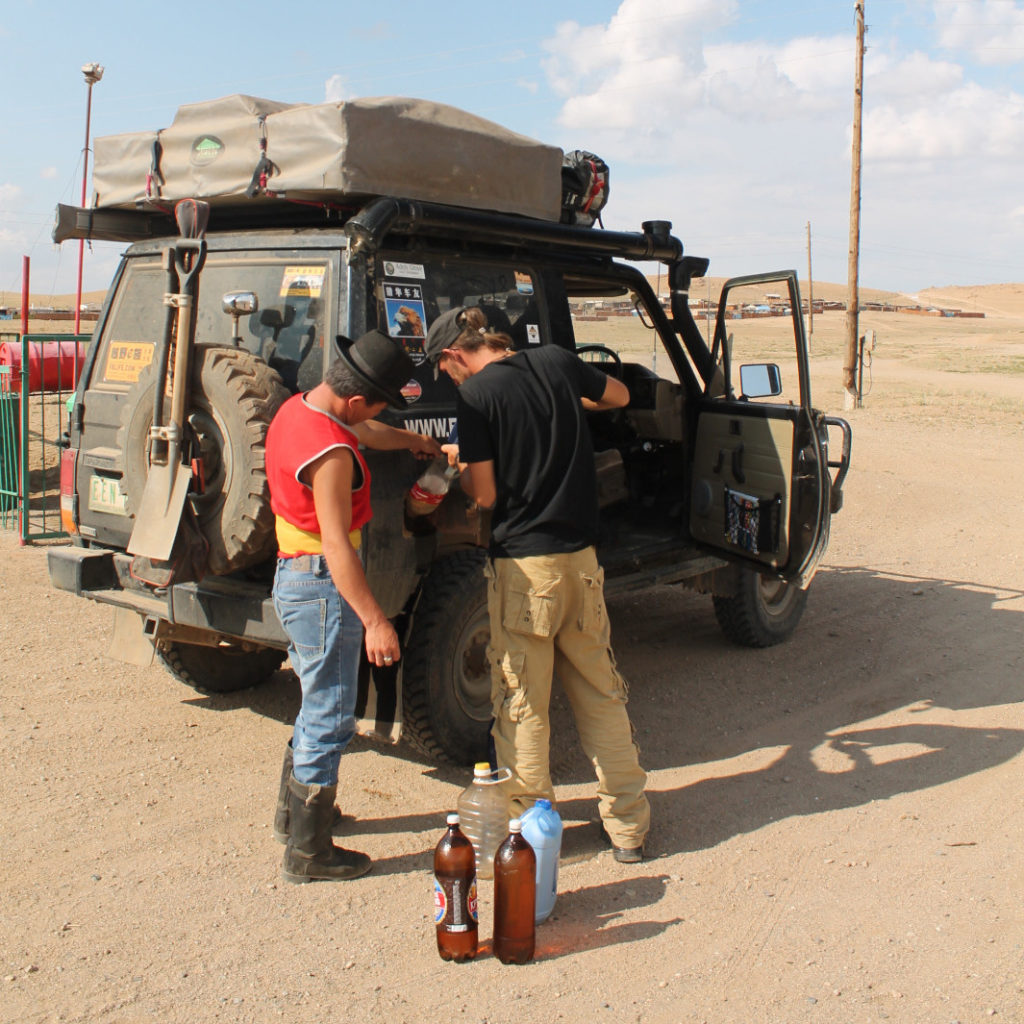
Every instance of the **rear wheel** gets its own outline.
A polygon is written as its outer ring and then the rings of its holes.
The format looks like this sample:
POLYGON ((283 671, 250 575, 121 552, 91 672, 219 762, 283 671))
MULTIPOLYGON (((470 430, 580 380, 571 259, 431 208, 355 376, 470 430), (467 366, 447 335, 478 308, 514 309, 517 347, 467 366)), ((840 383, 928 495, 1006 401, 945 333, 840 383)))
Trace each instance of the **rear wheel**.
POLYGON ((763 648, 777 644, 789 638, 796 628, 803 614, 807 599, 807 592, 793 584, 763 575, 746 567, 734 567, 732 571, 735 585, 732 596, 713 598, 716 618, 725 635, 734 642, 746 647, 763 648))
POLYGON ((280 668, 286 657, 285 651, 269 648, 246 649, 239 645, 223 644, 215 647, 161 640, 157 645, 157 654, 167 669, 180 681, 202 692, 226 693, 257 686, 267 681, 280 668))
POLYGON ((402 684, 404 731, 411 744, 431 759, 467 766, 486 756, 492 715, 490 666, 487 652, 490 637, 486 581, 483 574, 484 552, 475 550, 459 552, 436 563, 427 575, 414 616, 411 635, 404 652, 402 684))

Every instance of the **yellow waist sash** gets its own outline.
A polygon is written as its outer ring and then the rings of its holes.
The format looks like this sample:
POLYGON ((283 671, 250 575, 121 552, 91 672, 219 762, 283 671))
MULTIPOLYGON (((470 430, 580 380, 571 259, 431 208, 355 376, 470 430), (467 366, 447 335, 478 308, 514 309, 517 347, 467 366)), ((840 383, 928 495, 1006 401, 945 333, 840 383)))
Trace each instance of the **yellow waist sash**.
MULTIPOLYGON (((276 516, 276 533, 279 551, 282 556, 287 557, 302 554, 323 554, 322 539, 321 534, 304 530, 287 521, 280 516, 276 516)), ((349 532, 349 540, 355 550, 360 550, 362 531, 358 529, 349 532)))

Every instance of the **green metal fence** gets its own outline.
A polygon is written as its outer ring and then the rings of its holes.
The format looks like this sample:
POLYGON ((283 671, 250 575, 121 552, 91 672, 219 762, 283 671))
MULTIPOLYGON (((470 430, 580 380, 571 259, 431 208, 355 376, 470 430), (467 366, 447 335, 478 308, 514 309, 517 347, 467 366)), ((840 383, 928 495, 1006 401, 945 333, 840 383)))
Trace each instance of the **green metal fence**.
POLYGON ((52 342, 74 343, 89 342, 91 335, 55 334, 0 334, 0 343, 20 344, 20 372, 0 366, 0 527, 19 530, 22 542, 66 536, 60 520, 60 464, 63 448, 62 437, 67 425, 67 400, 73 393, 72 381, 80 370, 74 363, 81 362, 65 350, 71 346, 47 345, 52 342))
POLYGON ((20 396, 12 387, 12 369, 8 366, 0 366, 0 527, 7 529, 20 529, 20 482, 19 477, 20 455, 20 396))

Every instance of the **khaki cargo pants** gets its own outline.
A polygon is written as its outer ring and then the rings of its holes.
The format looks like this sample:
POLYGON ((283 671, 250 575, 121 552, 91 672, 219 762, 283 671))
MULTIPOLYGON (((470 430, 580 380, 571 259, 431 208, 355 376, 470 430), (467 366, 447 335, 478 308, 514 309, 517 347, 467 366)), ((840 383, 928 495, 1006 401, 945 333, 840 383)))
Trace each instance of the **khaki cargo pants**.
POLYGON ((647 776, 640 766, 626 707, 627 686, 616 667, 610 646, 610 630, 603 594, 603 573, 592 547, 568 554, 493 559, 487 566, 494 718, 493 732, 498 765, 512 770, 513 776, 506 784, 511 813, 520 814, 539 797, 555 798, 549 772, 549 708, 553 673, 561 681, 573 710, 583 749, 597 772, 600 814, 609 835, 616 846, 635 847, 642 843, 649 829, 650 811, 644 788, 647 776))

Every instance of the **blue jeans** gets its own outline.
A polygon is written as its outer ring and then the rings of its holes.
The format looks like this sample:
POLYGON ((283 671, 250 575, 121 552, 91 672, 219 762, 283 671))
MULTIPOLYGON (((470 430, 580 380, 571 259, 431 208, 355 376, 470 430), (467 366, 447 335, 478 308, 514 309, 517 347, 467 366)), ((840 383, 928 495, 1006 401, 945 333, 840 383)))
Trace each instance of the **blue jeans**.
POLYGON ((293 732, 294 777, 304 785, 333 786, 337 783, 340 757, 355 733, 355 710, 360 659, 363 645, 363 627, 360 619, 336 589, 323 555, 310 555, 278 560, 273 591, 274 607, 289 639, 290 662, 300 681, 302 701, 293 732))

